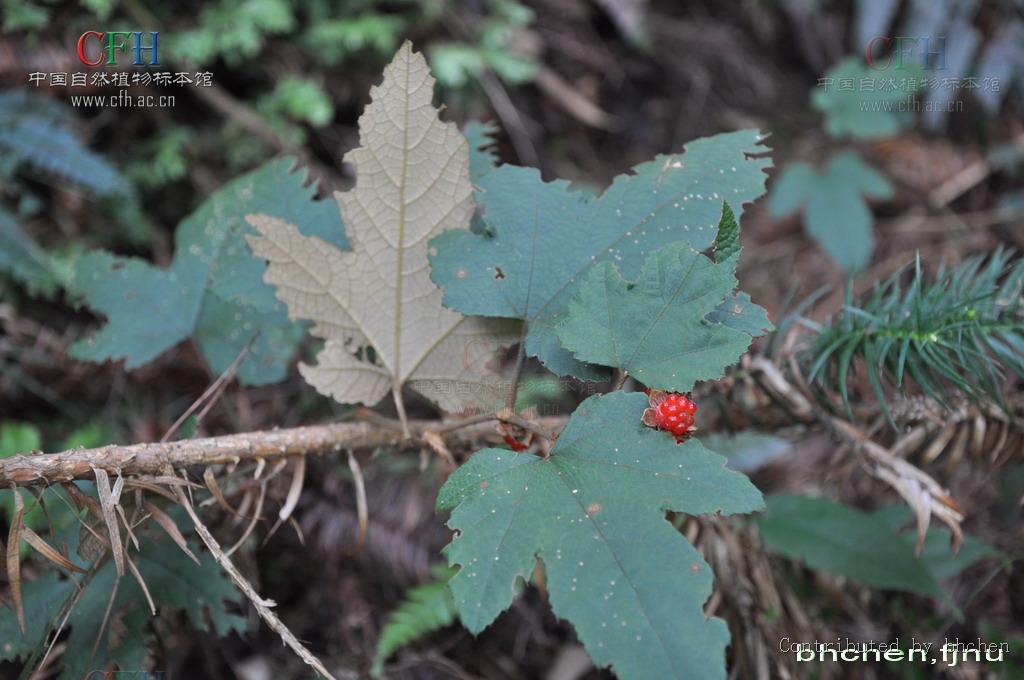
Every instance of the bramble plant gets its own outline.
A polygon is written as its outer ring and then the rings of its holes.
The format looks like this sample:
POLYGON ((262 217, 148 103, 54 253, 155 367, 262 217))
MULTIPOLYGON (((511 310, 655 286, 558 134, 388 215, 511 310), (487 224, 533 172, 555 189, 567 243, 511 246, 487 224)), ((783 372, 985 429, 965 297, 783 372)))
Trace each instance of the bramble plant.
MULTIPOLYGON (((302 366, 303 377, 319 390, 345 403, 376 404, 391 390, 404 423, 402 388, 407 386, 448 409, 502 406, 497 374, 470 374, 459 361, 468 337, 487 336, 495 345, 512 344, 519 336, 514 319, 524 323, 525 349, 556 371, 587 377, 615 370, 629 373, 653 387, 686 392, 698 381, 719 378, 768 324, 764 312, 736 291, 735 267, 739 256, 737 213, 763 192, 765 160, 747 158, 760 150, 756 131, 727 134, 695 142, 684 153, 656 158, 616 181, 606 193, 592 199, 571 190, 567 182, 544 183, 535 169, 495 166, 480 178, 477 198, 483 209, 483 229, 469 230, 473 207, 469 146, 465 138, 432 107, 433 81, 424 59, 407 43, 391 62, 360 121, 360 146, 348 158, 357 169, 356 188, 337 197, 354 249, 348 253, 300 233, 299 227, 272 215, 249 216, 260 237, 249 237, 255 254, 269 262, 266 276, 294 317, 314 321, 312 332, 327 341, 314 366, 302 366), (372 345, 374 361, 355 350, 372 345)), ((596 665, 611 666, 622 678, 725 677, 726 625, 702 613, 712 582, 709 566, 665 517, 667 510, 692 514, 749 512, 763 507, 760 494, 742 474, 725 469, 725 460, 692 438, 677 446, 673 437, 644 423, 645 394, 616 392, 584 401, 558 436, 550 435, 542 450, 483 449, 453 473, 439 493, 438 508, 451 511, 450 526, 458 533, 446 553, 458 571, 449 581, 460 620, 471 632, 479 632, 512 602, 518 579, 530 580, 539 558, 554 612, 572 622, 596 665)))
MULTIPOLYGON (((927 283, 918 263, 909 289, 897 273, 860 304, 853 303, 780 362, 748 352, 755 339, 775 330, 765 311, 737 286, 743 209, 764 194, 770 153, 756 129, 717 134, 635 166, 599 194, 496 160, 489 126, 471 122, 464 131, 441 119, 428 62, 406 42, 388 65, 359 121, 359 145, 344 156, 355 172, 355 187, 319 202, 292 157, 278 158, 224 185, 179 224, 169 267, 97 250, 74 257, 58 283, 50 257, 0 211, 0 236, 34 257, 0 259, 0 266, 31 289, 52 295, 59 285, 76 301, 106 317, 99 331, 69 348, 75 358, 98 362, 123 358, 128 370, 146 364, 183 341, 193 341, 217 380, 157 443, 17 457, 45 443, 34 426, 0 421, 0 508, 11 526, 5 550, 13 608, 0 614, 1 661, 24 659, 26 674, 42 666, 66 624, 64 678, 78 677, 90 667, 142 668, 147 653, 146 608, 184 610, 193 623, 222 635, 242 628, 239 591, 290 648, 322 676, 331 674, 281 621, 228 559, 257 526, 269 481, 285 464, 261 479, 266 460, 295 458, 294 476, 274 529, 296 509, 309 454, 415 444, 438 453, 445 479, 435 501, 453 534, 431 583, 412 588, 381 630, 370 672, 378 677, 396 649, 457 620, 474 635, 490 626, 527 584, 534 584, 556 616, 569 622, 595 665, 628 680, 726 677, 727 624, 705 612, 715 579, 711 566, 682 528, 685 517, 764 514, 748 522, 771 550, 859 583, 932 597, 960 613, 940 582, 999 551, 961 533, 962 510, 932 477, 875 443, 854 425, 848 379, 861 364, 881 412, 893 422, 886 394, 911 382, 939 403, 956 391, 979 403, 999 403, 1005 374, 1024 375, 1024 265, 1006 250, 944 270, 927 283), (819 422, 863 450, 869 471, 899 493, 914 510, 918 540, 902 528, 911 513, 903 507, 865 513, 831 500, 762 494, 725 452, 728 441, 701 440, 695 418, 713 411, 700 403, 714 381, 722 391, 751 387, 753 411, 770 401, 797 424, 819 422), (314 339, 298 370, 309 385, 368 420, 171 442, 195 425, 229 379, 262 386, 282 381, 307 332, 314 339), (255 464, 254 483, 260 490, 251 524, 233 548, 224 552, 197 516, 180 470, 203 465, 211 501, 239 516, 218 486, 212 466, 255 464), (596 392, 553 426, 522 405, 553 396, 556 376, 589 382, 596 392), (72 575, 20 582, 23 543, 72 575), (441 436, 462 432, 475 452, 454 456, 441 436), (481 424, 508 447, 480 448, 481 424), (53 484, 27 505, 19 486, 53 484), (182 535, 189 519, 211 554, 182 535), (392 401, 398 422, 367 410, 392 401), (142 494, 153 492, 179 506, 168 512, 142 494), (549 371, 523 379, 528 357, 549 371), (416 409, 436 409, 438 421, 415 421, 416 409), (35 533, 46 517, 53 546, 35 533), (964 549, 951 559, 945 546, 952 537, 964 549), (928 530, 932 516, 950 528, 928 530), (39 512, 62 503, 66 513, 39 512), (119 629, 107 626, 116 608, 119 629)), ((852 152, 842 152, 820 173, 796 163, 777 181, 771 209, 781 215, 804 209, 808 229, 849 273, 863 269, 871 258, 871 215, 863 197, 889 196, 890 184, 852 152)), ((888 132, 895 120, 864 128, 846 99, 816 98, 832 133, 866 137, 888 132)), ((366 530, 366 499, 358 459, 349 455, 363 534, 366 530)), ((253 24, 253 45, 291 23, 284 14, 281 27, 253 24)), ((781 336, 800 322, 799 310, 779 321, 781 336)), ((319 101, 301 81, 287 85, 319 101)), ((764 442, 747 431, 736 442, 764 442)))

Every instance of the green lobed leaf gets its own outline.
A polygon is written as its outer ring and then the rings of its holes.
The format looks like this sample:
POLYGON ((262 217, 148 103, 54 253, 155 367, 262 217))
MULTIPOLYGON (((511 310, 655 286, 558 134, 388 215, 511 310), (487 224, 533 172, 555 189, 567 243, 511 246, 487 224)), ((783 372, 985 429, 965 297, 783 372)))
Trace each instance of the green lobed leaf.
POLYGON ((144 543, 140 552, 133 556, 155 601, 160 606, 185 611, 195 629, 211 632, 221 636, 244 628, 245 618, 226 609, 225 603, 241 604, 244 598, 210 554, 200 549, 195 541, 189 541, 190 550, 201 560, 198 565, 194 562, 170 540, 164 540, 150 540, 144 543))
POLYGON ((918 593, 944 600, 950 599, 938 581, 954 575, 971 564, 997 552, 972 538, 962 554, 954 556, 949 545, 949 533, 935 528, 928 532, 925 550, 919 558, 915 554, 915 537, 908 533, 896 533, 898 524, 909 516, 904 508, 868 513, 825 499, 800 496, 773 495, 766 498, 767 511, 755 519, 764 543, 773 550, 789 557, 802 559, 809 567, 849 578, 867 586, 918 593))
POLYGON ((531 577, 537 557, 543 562, 553 613, 570 621, 597 666, 611 666, 620 678, 725 678, 724 649, 730 637, 724 621, 704 617, 703 604, 711 592, 712 573, 698 553, 665 518, 667 509, 691 514, 748 512, 762 507, 761 495, 744 475, 724 468, 725 460, 692 439, 678 446, 667 433, 644 426, 640 420, 648 402, 644 394, 618 392, 589 398, 578 407, 548 458, 489 448, 476 453, 450 477, 439 493, 437 508, 452 511, 448 524, 457 534, 446 550, 450 563, 462 567, 449 582, 462 623, 477 634, 512 602, 517 580, 531 577))
POLYGON ((804 207, 804 226, 811 237, 848 272, 855 272, 864 268, 869 262, 873 245, 872 231, 873 217, 864 197, 883 199, 892 196, 892 189, 886 178, 868 165, 853 151, 844 151, 834 155, 822 170, 818 171, 805 163, 795 163, 787 167, 778 177, 769 200, 769 209, 773 216, 782 217, 804 207))
POLYGON ((848 57, 837 64, 825 75, 825 79, 830 80, 827 87, 821 85, 812 93, 812 104, 826 116, 826 129, 831 136, 847 135, 855 138, 870 139, 889 137, 896 134, 913 121, 912 115, 899 110, 900 100, 909 100, 917 89, 923 71, 919 65, 908 62, 902 67, 893 67, 882 71, 870 69, 858 57, 848 57))
POLYGON ((608 377, 608 371, 578 361, 560 345, 555 330, 586 272, 604 262, 614 263, 626 279, 635 279, 647 255, 665 245, 681 240, 702 251, 712 245, 724 200, 737 209, 763 194, 767 159, 748 156, 767 151, 757 130, 745 130, 697 140, 687 145, 683 153, 659 156, 616 178, 609 188, 597 196, 573 189, 567 181, 543 182, 535 169, 503 165, 477 179, 477 201, 483 205, 486 233, 447 232, 432 240, 431 277, 444 289, 444 304, 465 314, 525 319, 530 324, 525 348, 558 374, 593 379, 608 377))
POLYGON ((94 575, 71 611, 66 626, 71 629, 67 637, 65 653, 61 657, 63 664, 60 680, 79 680, 95 669, 104 669, 111 665, 127 670, 144 669, 149 647, 153 644, 153 637, 146 624, 150 617, 145 598, 134 578, 127 576, 116 585, 117 591, 106 627, 104 621, 116 581, 116 573, 112 562, 108 562, 94 575))
POLYGON ((310 333, 326 341, 314 365, 301 364, 299 370, 308 383, 340 403, 375 404, 392 391, 404 427, 405 417, 401 393, 406 385, 445 409, 492 408, 503 401, 507 391, 491 359, 496 351, 520 337, 517 323, 465 317, 442 306, 442 294, 429 279, 428 240, 446 228, 469 228, 475 207, 469 175, 468 144, 454 124, 443 122, 432 102, 435 82, 422 55, 407 41, 384 70, 383 80, 371 89, 371 101, 359 119, 360 145, 345 154, 360 179, 352 190, 336 195, 354 244, 347 254, 317 238, 303 236, 292 223, 261 213, 246 216, 260 235, 247 237, 255 255, 269 262, 265 279, 275 285, 277 297, 287 304, 290 316, 315 322, 310 333), (372 346, 376 363, 354 353, 359 347, 372 346))
MULTIPOLYGON (((482 177, 497 167, 499 161, 495 148, 495 142, 494 137, 498 129, 493 122, 474 121, 469 121, 462 131, 468 142, 470 155, 469 166, 470 181, 476 186, 482 177)), ((477 205, 471 222, 470 229, 473 233, 486 234, 489 230, 482 218, 482 206, 477 205)))
POLYGON ((626 282, 610 262, 602 262, 583 276, 577 297, 570 303, 569 312, 558 328, 558 338, 580 360, 622 369, 647 386, 677 392, 688 392, 698 380, 718 379, 745 352, 751 341, 750 335, 729 325, 708 322, 704 318, 719 307, 735 288, 735 258, 716 263, 683 242, 662 248, 648 257, 635 282, 626 282))
POLYGON ((252 257, 243 236, 253 232, 244 219, 247 213, 262 211, 303 225, 303 232, 342 247, 348 247, 337 207, 330 201, 312 201, 313 187, 304 186, 305 173, 294 171, 294 159, 281 157, 223 186, 180 224, 176 232, 176 255, 170 267, 164 270, 139 259, 94 252, 81 257, 75 264, 73 287, 82 296, 86 305, 107 317, 107 324, 91 338, 75 343, 70 350, 76 358, 97 361, 124 358, 129 369, 141 366, 191 336, 197 340, 213 373, 223 372, 254 336, 250 351, 237 373, 242 383, 258 385, 276 382, 284 377, 287 364, 304 334, 302 326, 289 321, 284 305, 276 300, 272 287, 262 281, 266 264, 252 257))
POLYGON ((773 330, 774 326, 769 320, 765 309, 753 303, 746 292, 737 292, 727 299, 704 318, 706 322, 714 324, 721 324, 737 330, 742 331, 753 337, 758 337, 773 330))

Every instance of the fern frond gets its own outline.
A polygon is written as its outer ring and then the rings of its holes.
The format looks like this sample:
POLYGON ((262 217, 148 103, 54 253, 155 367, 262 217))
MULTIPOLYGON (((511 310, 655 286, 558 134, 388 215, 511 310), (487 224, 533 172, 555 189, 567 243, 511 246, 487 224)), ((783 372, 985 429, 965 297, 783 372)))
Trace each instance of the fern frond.
POLYGON ((910 265, 876 286, 874 292, 858 306, 848 301, 841 314, 821 331, 809 353, 808 380, 838 392, 849 409, 848 381, 855 358, 862 358, 870 387, 889 417, 883 384, 890 380, 902 393, 907 375, 929 396, 946 405, 952 391, 959 391, 975 402, 990 400, 1002 405, 1002 385, 1010 373, 1024 379, 1024 261, 1012 251, 1000 249, 988 256, 971 257, 952 269, 943 266, 930 281, 925 281, 919 257, 914 263, 909 286, 902 285, 910 265))
POLYGON ((30 90, 20 89, 11 89, 0 92, 0 120, 9 125, 13 119, 24 119, 43 120, 62 125, 69 125, 74 122, 75 116, 72 109, 55 98, 38 94, 30 90))
POLYGON ((69 130, 49 123, 40 121, 23 120, 10 127, 0 128, 0 147, 41 173, 55 175, 99 196, 117 194, 125 192, 125 183, 116 170, 102 158, 82 146, 69 130))
POLYGON ((83 146, 71 131, 69 118, 57 106, 37 102, 40 98, 28 98, 0 92, 0 155, 7 165, 26 164, 41 174, 54 176, 72 183, 97 196, 124 194, 128 192, 128 184, 107 161, 83 146), (38 110, 33 111, 33 106, 39 106, 38 110))
POLYGON ((457 570, 438 564, 432 571, 435 580, 423 585, 412 588, 406 591, 404 600, 390 615, 379 637, 377 652, 371 671, 373 677, 379 677, 385 660, 397 649, 449 625, 455 621, 457 613, 448 582, 457 570))
POLYGON ((50 257, 24 230, 12 214, 0 207, 0 274, 8 274, 15 280, 25 285, 31 294, 36 294, 50 298, 56 290, 58 283, 50 257))

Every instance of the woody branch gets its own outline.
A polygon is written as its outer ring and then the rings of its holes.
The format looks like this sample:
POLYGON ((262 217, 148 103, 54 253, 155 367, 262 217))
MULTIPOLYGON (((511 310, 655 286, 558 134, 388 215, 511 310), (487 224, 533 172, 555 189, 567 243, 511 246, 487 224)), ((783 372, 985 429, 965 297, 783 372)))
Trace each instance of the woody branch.
MULTIPOLYGON (((422 447, 424 434, 446 427, 443 421, 410 421, 411 438, 406 439, 400 430, 380 419, 367 422, 349 422, 260 431, 161 443, 146 443, 131 445, 111 445, 89 449, 76 449, 58 453, 18 455, 0 460, 0 487, 56 484, 77 479, 93 479, 95 467, 113 475, 136 476, 157 476, 165 474, 168 468, 179 469, 195 466, 208 466, 304 455, 323 455, 349 450, 364 450, 382 447, 422 447)), ((466 443, 500 438, 494 427, 494 421, 503 419, 496 415, 491 419, 468 424, 455 430, 446 431, 444 436, 452 441, 466 443)), ((548 431, 556 430, 565 424, 565 418, 553 417, 538 420, 537 425, 548 431)))

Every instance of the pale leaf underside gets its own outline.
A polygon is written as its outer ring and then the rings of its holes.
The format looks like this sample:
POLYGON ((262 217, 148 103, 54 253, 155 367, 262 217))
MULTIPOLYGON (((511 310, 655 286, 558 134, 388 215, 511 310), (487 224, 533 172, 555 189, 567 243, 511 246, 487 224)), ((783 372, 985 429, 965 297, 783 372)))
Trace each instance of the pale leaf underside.
POLYGON ((441 122, 432 103, 434 81, 423 58, 406 43, 385 70, 383 82, 371 89, 371 102, 360 119, 360 146, 345 156, 356 169, 357 187, 337 196, 353 249, 346 253, 317 239, 303 236, 295 227, 263 215, 250 216, 250 221, 262 236, 249 239, 255 254, 268 260, 267 282, 275 284, 292 317, 313 320, 313 334, 328 340, 315 365, 300 367, 304 377, 319 390, 347 403, 375 404, 391 389, 398 395, 405 384, 448 409, 497 405, 501 400, 500 382, 478 350, 511 343, 516 336, 513 324, 466 318, 441 306, 441 293, 429 278, 426 241, 446 228, 467 229, 474 209, 467 143, 453 124, 441 122), (370 346, 377 361, 371 362, 366 347, 370 346))

